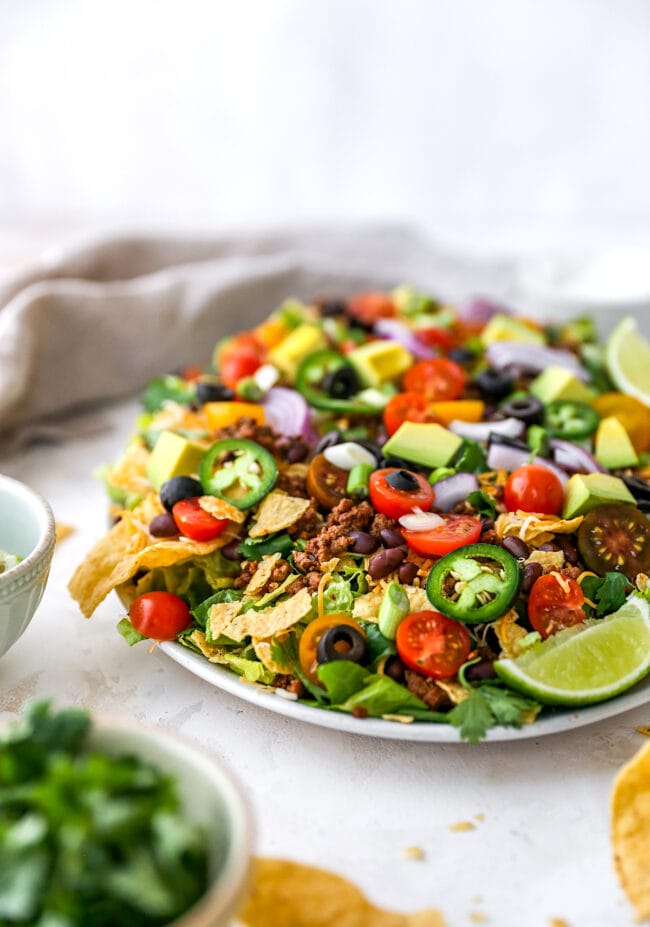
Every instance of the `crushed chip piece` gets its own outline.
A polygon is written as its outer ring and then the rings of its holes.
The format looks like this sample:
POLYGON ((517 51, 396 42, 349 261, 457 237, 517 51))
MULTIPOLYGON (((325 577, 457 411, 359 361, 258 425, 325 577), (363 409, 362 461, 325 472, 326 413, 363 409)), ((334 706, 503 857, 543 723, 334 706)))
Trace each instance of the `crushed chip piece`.
POLYGON ((272 645, 271 641, 260 639, 253 637, 252 641, 256 656, 265 667, 273 672, 280 674, 286 674, 291 671, 291 667, 285 664, 279 663, 272 658, 272 645))
POLYGON ((414 860, 420 861, 425 859, 425 854, 421 847, 417 846, 410 846, 402 849, 402 855, 405 859, 414 860))
POLYGON ((270 578, 276 565, 281 558, 279 551, 269 555, 265 555, 258 563, 257 567, 247 586, 245 591, 247 595, 251 595, 264 587, 270 578))
POLYGON ((554 571, 560 570, 563 566, 565 562, 565 555, 563 551, 549 551, 533 550, 526 560, 526 563, 537 563, 542 567, 543 573, 548 573, 554 571))
POLYGON ((57 521, 55 524, 55 535, 57 544, 75 532, 76 528, 72 525, 57 521))
POLYGON ((258 509, 255 523, 249 531, 249 538, 256 538, 288 528, 297 522, 310 506, 310 500, 291 496, 279 490, 274 490, 267 495, 258 509))
POLYGON ((437 687, 444 691, 452 703, 456 705, 468 698, 470 694, 468 690, 461 684, 453 681, 441 679, 436 679, 435 682, 437 687))
POLYGON ((650 736, 650 726, 639 726, 635 728, 637 732, 645 736, 650 736))
POLYGON ((265 609, 257 611, 253 609, 240 613, 241 603, 222 603, 212 606, 209 619, 210 635, 215 640, 219 634, 224 634, 231 639, 239 642, 248 636, 267 639, 272 638, 275 634, 288 629, 310 613, 312 605, 311 594, 307 589, 301 589, 296 595, 284 601, 265 609), (225 604, 231 606, 231 610, 224 609, 225 604), (237 606, 236 611, 232 606, 237 606))
POLYGON ((247 513, 237 508, 224 500, 214 496, 206 495, 199 498, 199 504, 202 509, 218 519, 227 519, 237 524, 241 524, 246 520, 247 513))
POLYGON ((520 645, 521 641, 528 636, 529 632, 518 624, 518 614, 514 608, 499 619, 493 622, 491 625, 498 639, 503 655, 509 659, 513 659, 521 655, 522 651, 520 645))
POLYGON ((120 460, 105 471, 111 487, 139 495, 145 495, 151 492, 151 485, 146 474, 147 463, 151 454, 140 440, 134 440, 129 444, 120 460))
POLYGON ((406 724, 410 724, 414 722, 414 716, 388 713, 381 716, 383 720, 384 720, 406 724))
POLYGON ((619 772, 615 779, 611 797, 611 832, 615 867, 622 885, 639 918, 650 918, 650 743, 643 746, 619 772))
POLYGON ((569 927, 568 922, 563 918, 552 917, 549 921, 549 927, 569 927))
POLYGON ((476 824, 471 821, 459 821, 449 826, 449 831, 460 832, 472 831, 476 829, 476 824))
POLYGON ((519 510, 515 512, 500 513, 495 523, 495 529, 500 540, 508 536, 515 536, 526 542, 530 546, 538 548, 543 544, 552 541, 554 534, 570 534, 576 532, 582 523, 584 516, 577 516, 572 519, 564 520, 551 515, 532 514, 519 510))
POLYGON ((488 923, 489 919, 488 915, 483 912, 470 912, 469 916, 470 920, 476 923, 488 923))
POLYGON ((217 646, 208 642, 205 637, 205 634, 200 630, 196 628, 188 637, 199 649, 201 652, 210 662, 227 664, 226 656, 227 652, 226 648, 217 646))

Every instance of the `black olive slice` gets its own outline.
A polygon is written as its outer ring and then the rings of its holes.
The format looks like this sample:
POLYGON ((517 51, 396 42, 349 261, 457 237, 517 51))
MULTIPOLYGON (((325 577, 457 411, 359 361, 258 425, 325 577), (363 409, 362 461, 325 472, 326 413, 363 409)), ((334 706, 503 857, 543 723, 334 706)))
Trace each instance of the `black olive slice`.
POLYGON ((319 664, 340 660, 362 663, 366 660, 368 652, 367 643, 362 633, 355 628, 348 625, 341 624, 332 626, 322 635, 317 645, 316 657, 319 664))
POLYGON ((399 469, 386 476, 386 483, 394 489, 405 492, 413 492, 420 489, 420 484, 414 474, 404 469, 399 469))

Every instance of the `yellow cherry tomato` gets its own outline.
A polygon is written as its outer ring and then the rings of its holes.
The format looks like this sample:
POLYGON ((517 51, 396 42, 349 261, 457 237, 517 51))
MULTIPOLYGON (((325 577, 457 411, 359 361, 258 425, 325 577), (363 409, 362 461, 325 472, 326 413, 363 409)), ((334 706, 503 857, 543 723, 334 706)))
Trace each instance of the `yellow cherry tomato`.
POLYGON ((327 614, 315 619, 307 625, 299 641, 299 657, 302 669, 307 677, 312 681, 319 684, 317 673, 318 665, 316 654, 318 643, 325 632, 332 627, 343 624, 353 627, 365 637, 365 633, 358 623, 344 614, 327 614))
POLYGON ((617 418, 628 434, 636 452, 640 453, 650 449, 650 409, 636 398, 620 392, 608 392, 597 397, 593 403, 595 410, 604 418, 612 416, 617 418))

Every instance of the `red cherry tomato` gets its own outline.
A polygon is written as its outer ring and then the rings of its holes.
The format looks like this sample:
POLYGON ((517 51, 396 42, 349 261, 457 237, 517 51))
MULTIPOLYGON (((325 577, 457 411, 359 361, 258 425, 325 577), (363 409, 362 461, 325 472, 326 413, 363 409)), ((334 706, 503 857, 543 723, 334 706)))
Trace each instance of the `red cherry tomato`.
POLYGON ((372 472, 369 481, 369 488, 370 500, 377 511, 391 518, 397 519, 404 515, 412 512, 417 508, 426 511, 430 508, 434 500, 434 489, 424 477, 411 471, 403 471, 398 468, 387 468, 372 472), (413 482, 413 490, 391 485, 389 479, 399 482, 413 482))
POLYGON ((585 621, 584 605, 585 597, 579 584, 572 578, 561 576, 554 571, 538 578, 532 587, 528 601, 528 615, 531 625, 544 639, 558 631, 585 621))
POLYGON ((427 610, 408 615, 398 626, 396 637, 396 644, 399 655, 405 664, 424 676, 441 679, 454 676, 468 657, 471 649, 471 638, 465 626, 458 622, 433 610, 427 610))
POLYGON ((387 294, 379 292, 364 292, 351 297, 347 300, 348 310, 350 315, 362 322, 370 325, 382 318, 389 318, 395 316, 395 307, 392 300, 387 294))
POLYGON ((429 409, 429 401, 422 395, 410 392, 402 392, 390 399, 384 410, 384 424, 389 435, 393 435, 404 421, 419 422, 438 422, 437 418, 429 409))
POLYGON ((454 345, 454 339, 451 333, 446 329, 438 327, 429 327, 425 328, 419 328, 414 330, 414 334, 418 341, 429 347, 438 348, 445 352, 449 351, 454 345))
POLYGON ((406 373, 403 380, 403 386, 406 391, 418 393, 431 401, 445 401, 457 399, 462 393, 465 385, 466 375, 460 366, 447 358, 435 358, 417 362, 406 373))
POLYGON ((228 523, 228 519, 219 519, 212 515, 201 507, 198 497, 191 497, 178 502, 173 506, 172 515, 180 532, 186 537, 199 542, 213 540, 223 531, 228 523))
POLYGON ((234 390, 239 380, 253 375, 264 362, 265 348, 254 334, 250 332, 244 332, 235 336, 223 346, 220 352, 219 359, 219 371, 222 380, 227 387, 234 390))
POLYGON ((563 487, 558 477, 545 466, 536 464, 527 464, 519 467, 514 470, 505 484, 503 499, 506 508, 510 511, 522 510, 528 512, 553 515, 559 514, 562 509, 564 497, 563 487))
POLYGON ((449 516, 444 524, 432 529, 424 531, 414 531, 402 527, 402 534, 409 547, 417 553, 425 557, 442 556, 460 547, 475 543, 479 540, 482 528, 480 520, 464 515, 449 516))
POLYGON ((142 594, 133 601, 129 610, 129 618, 136 631, 146 637, 156 640, 171 640, 179 633, 191 625, 192 619, 188 605, 179 597, 171 593, 160 591, 155 591, 142 594))

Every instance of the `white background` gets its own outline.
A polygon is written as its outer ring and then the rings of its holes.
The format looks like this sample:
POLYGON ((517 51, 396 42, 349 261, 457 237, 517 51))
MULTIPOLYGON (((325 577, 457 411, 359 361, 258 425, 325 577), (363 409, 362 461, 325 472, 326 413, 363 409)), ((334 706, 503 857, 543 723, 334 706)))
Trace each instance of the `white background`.
POLYGON ((439 238, 488 251, 650 243, 650 3, 640 0, 216 0, 0 0, 0 227, 5 242, 16 246, 22 235, 54 240, 63 232, 124 227, 206 230, 354 218, 400 218, 414 221, 439 238))

